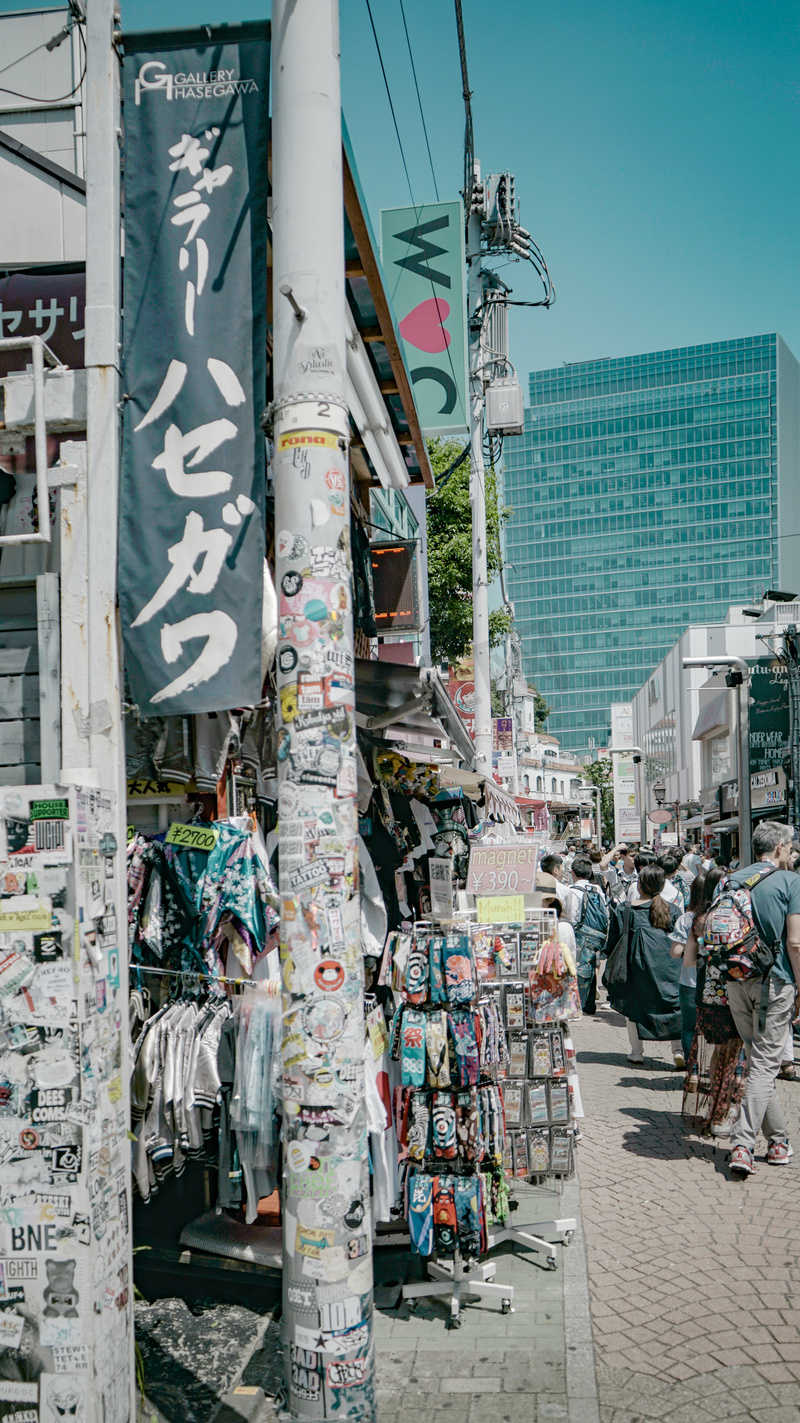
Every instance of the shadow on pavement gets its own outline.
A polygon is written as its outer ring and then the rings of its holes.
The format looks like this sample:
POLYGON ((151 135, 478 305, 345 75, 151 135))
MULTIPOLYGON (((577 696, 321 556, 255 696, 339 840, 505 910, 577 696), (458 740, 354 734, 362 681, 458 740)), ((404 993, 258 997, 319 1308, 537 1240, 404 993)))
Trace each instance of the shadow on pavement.
POLYGON ((686 1159, 690 1157, 703 1157, 716 1164, 715 1158, 722 1154, 712 1140, 702 1140, 690 1134, 690 1130, 674 1112, 650 1110, 642 1108, 620 1108, 621 1115, 637 1119, 634 1131, 625 1133, 623 1137, 623 1149, 636 1155, 660 1159, 686 1159))

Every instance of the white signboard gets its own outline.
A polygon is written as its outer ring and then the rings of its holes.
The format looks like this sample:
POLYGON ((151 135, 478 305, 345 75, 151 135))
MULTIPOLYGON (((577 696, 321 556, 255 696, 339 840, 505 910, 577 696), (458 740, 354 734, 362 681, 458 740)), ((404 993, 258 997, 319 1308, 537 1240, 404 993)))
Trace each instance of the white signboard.
MULTIPOLYGON (((616 842, 631 840, 638 842, 641 837, 641 828, 639 810, 637 803, 637 787, 636 766, 633 759, 619 754, 612 757, 614 804, 615 836, 616 842)), ((633 732, 632 703, 611 704, 611 746, 615 748, 634 745, 633 732)))

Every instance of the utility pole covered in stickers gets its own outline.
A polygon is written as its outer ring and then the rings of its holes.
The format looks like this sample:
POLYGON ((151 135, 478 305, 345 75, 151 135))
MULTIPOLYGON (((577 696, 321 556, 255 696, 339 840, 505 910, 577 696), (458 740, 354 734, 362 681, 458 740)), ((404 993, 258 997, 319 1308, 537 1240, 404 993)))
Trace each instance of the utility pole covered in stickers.
POLYGON ((284 1130, 283 1319, 287 1401, 292 1419, 374 1419, 371 1228, 363 1063, 364 1029, 358 878, 348 422, 345 365, 345 278, 337 0, 275 0, 273 7, 273 268, 276 579, 279 602, 279 824, 282 966, 284 990, 283 1069, 284 1130))

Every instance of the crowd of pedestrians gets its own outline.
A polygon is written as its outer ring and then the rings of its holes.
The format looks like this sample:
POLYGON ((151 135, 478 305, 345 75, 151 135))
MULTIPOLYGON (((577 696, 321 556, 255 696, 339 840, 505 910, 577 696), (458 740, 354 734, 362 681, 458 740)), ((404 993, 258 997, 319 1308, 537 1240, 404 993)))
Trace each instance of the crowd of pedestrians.
POLYGON ((753 1173, 760 1133, 767 1139, 766 1161, 772 1165, 786 1165, 793 1154, 775 1079, 795 1077, 793 1025, 800 1020, 800 846, 791 827, 764 821, 752 832, 753 864, 741 867, 704 857, 698 847, 687 844, 658 856, 644 847, 619 843, 605 855, 571 844, 564 856, 547 855, 539 866, 548 885, 549 902, 559 910, 559 932, 574 949, 582 1009, 588 1016, 607 1006, 621 1013, 627 1021, 631 1066, 643 1066, 646 1041, 669 1042, 676 1071, 684 1072, 683 1116, 695 1130, 731 1140, 730 1171, 744 1178, 753 1173), (598 1003, 598 978, 603 959, 602 983, 608 993, 607 1003, 598 1003))

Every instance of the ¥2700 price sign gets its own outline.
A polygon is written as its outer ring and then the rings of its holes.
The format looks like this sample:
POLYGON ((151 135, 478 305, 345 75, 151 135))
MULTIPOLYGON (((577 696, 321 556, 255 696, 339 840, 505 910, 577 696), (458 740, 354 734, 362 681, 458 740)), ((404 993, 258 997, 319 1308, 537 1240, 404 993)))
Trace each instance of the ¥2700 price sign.
POLYGON ((216 827, 209 825, 189 825, 174 823, 170 826, 165 838, 165 843, 188 849, 206 852, 210 852, 215 846, 219 833, 216 827))

